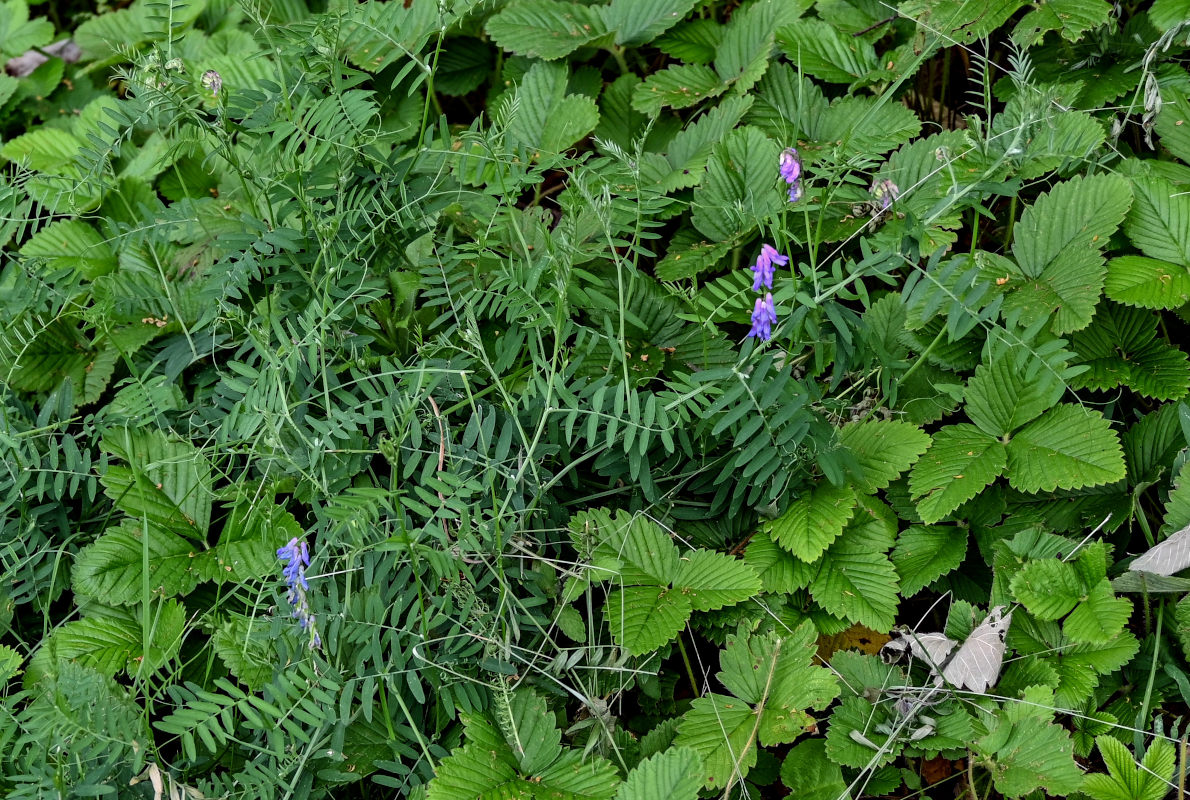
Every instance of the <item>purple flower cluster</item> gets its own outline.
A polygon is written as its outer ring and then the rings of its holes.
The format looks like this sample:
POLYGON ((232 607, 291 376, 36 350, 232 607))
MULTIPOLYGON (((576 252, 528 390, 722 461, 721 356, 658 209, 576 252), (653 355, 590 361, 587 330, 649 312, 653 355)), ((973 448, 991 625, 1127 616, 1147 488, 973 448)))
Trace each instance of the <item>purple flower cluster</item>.
POLYGON ((800 183, 801 169, 802 165, 797 150, 791 147, 785 149, 781 154, 779 160, 780 174, 789 186, 789 202, 798 202, 802 196, 802 188, 800 183))
POLYGON ((298 619, 302 629, 310 634, 310 649, 321 647, 321 640, 316 628, 316 619, 310 608, 307 594, 309 586, 305 572, 310 563, 308 545, 304 539, 300 540, 295 537, 276 551, 277 557, 284 563, 283 574, 289 590, 287 600, 293 608, 293 616, 298 619))
POLYGON ((870 192, 881 205, 880 209, 881 213, 885 212, 889 209, 893 202, 899 198, 900 190, 894 182, 888 179, 883 179, 872 183, 870 188, 870 192))
MULTIPOLYGON (((763 289, 772 289, 776 265, 783 266, 788 265, 789 257, 782 254, 772 246, 766 243, 761 246, 761 252, 756 261, 751 267, 754 274, 753 291, 760 293, 763 289)), ((771 292, 767 292, 763 298, 758 297, 755 302, 751 320, 753 324, 748 336, 758 338, 762 341, 768 341, 772 335, 772 327, 777 321, 775 305, 771 292)))
POLYGON ((762 245, 761 252, 752 268, 754 275, 753 292, 760 292, 762 287, 772 289, 775 271, 775 265, 784 266, 788 264, 788 257, 781 254, 773 247, 767 243, 762 245))
POLYGON ((765 298, 756 298, 752 318, 752 328, 747 336, 758 338, 764 342, 772 338, 772 325, 778 321, 772 293, 766 293, 765 298))

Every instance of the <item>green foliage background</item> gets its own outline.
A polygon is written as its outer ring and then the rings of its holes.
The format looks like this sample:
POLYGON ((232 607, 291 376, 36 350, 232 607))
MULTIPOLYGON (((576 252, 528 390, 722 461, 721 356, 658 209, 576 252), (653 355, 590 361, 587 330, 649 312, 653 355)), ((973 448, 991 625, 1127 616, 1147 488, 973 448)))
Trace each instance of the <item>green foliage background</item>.
POLYGON ((6 796, 572 798, 911 796, 921 791, 1160 800, 1185 764, 1176 747, 1189 699, 1190 580, 1128 571, 1129 559, 1190 524, 1187 304, 1190 300, 1190 2, 968 0, 415 0, 408 2, 165 0, 75 11, 0 2, 0 54, 6 60, 72 35, 81 59, 51 58, 26 77, 0 76, 0 656, 0 789, 6 796), (989 693, 935 681, 928 664, 888 665, 874 651, 896 625, 964 640, 996 606, 1012 611, 1005 663, 989 693), (770 342, 747 337, 753 261, 765 242, 791 257, 772 286, 778 319, 770 342), (293 619, 277 551, 293 539, 309 543, 310 629, 293 619), (790 203, 777 163, 789 146, 801 156, 800 200, 790 203))

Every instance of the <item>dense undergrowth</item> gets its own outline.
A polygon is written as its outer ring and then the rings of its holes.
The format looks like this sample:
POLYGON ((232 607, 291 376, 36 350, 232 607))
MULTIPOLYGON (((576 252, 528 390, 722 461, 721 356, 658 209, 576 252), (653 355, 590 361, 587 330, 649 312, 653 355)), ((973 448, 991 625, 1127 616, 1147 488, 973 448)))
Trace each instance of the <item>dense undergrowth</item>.
POLYGON ((140 1, 99 9, 0 2, 0 55, 6 60, 72 35, 82 58, 0 78, 0 511, 0 789, 6 797, 576 798, 1082 796, 1098 800, 1157 800, 1184 784, 1190 611, 1183 539, 1149 550, 1190 524, 1187 303, 1190 299, 1190 2, 983 0, 518 0, 140 1))

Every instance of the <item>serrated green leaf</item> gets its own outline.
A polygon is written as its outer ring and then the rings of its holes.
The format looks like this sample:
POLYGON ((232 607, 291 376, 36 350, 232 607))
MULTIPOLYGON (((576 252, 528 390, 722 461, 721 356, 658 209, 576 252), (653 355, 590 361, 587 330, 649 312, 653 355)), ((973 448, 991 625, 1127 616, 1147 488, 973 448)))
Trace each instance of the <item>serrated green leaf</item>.
POLYGON ((781 767, 781 779, 785 786, 791 790, 789 797, 795 800, 850 800, 847 783, 843 779, 841 768, 828 757, 824 738, 815 738, 798 743, 786 756, 781 767))
POLYGON ((1060 400, 1065 388, 1057 375, 1034 359, 1024 363, 1008 354, 1004 354, 976 368, 975 373, 968 383, 966 394, 966 413, 973 423, 984 432, 995 437, 1004 436, 1037 417, 1060 400))
POLYGON ((21 254, 31 258, 44 259, 48 270, 73 269, 90 281, 113 270, 117 267, 116 255, 113 249, 94 228, 79 220, 58 220, 45 227, 29 240, 20 250, 21 254))
POLYGON ((913 525, 901 533, 891 554, 891 559, 898 574, 902 596, 909 597, 917 593, 939 577, 957 568, 965 556, 967 547, 967 534, 962 528, 930 525, 925 526, 913 525))
POLYGON ((695 186, 701 181, 714 144, 722 140, 737 124, 752 104, 752 97, 734 96, 725 99, 717 106, 709 110, 676 135, 670 143, 666 155, 672 171, 662 182, 663 187, 668 191, 695 186))
POLYGON ((1179 400, 1190 391, 1190 361, 1184 352, 1157 339, 1157 317, 1150 312, 1107 303, 1101 305, 1096 317, 1096 324, 1071 336, 1071 345, 1079 357, 1079 361, 1091 368, 1073 379, 1073 386, 1107 391, 1123 385, 1143 395, 1160 400, 1179 400))
POLYGON ((1083 776, 1073 759, 1073 745, 1066 730, 1048 720, 1051 715, 1042 696, 1043 690, 1027 697, 1028 703, 1010 703, 990 721, 987 734, 972 743, 972 750, 991 773, 995 788, 1007 797, 1019 797, 1044 787, 1049 795, 1066 795, 1078 789, 1083 776))
POLYGON ((681 21, 696 5, 697 0, 613 0, 604 11, 605 24, 607 29, 615 32, 615 44, 620 45, 640 45, 651 41, 656 37, 681 21))
POLYGON ((113 605, 122 605, 141 601, 144 564, 148 565, 148 586, 151 597, 185 595, 195 588, 199 579, 195 566, 195 547, 183 537, 151 525, 144 531, 139 521, 130 520, 117 527, 109 529, 79 553, 73 568, 73 583, 75 591, 113 605), (145 552, 144 540, 149 543, 145 552))
POLYGON ((859 464, 861 470, 853 484, 859 493, 867 494, 886 488, 889 484, 912 466, 930 446, 930 436, 913 424, 900 421, 865 421, 844 426, 839 433, 840 444, 849 450, 859 464))
POLYGON ((815 562, 833 541, 840 535, 855 512, 857 501, 855 490, 849 485, 837 486, 823 482, 797 500, 779 517, 768 524, 768 530, 775 542, 805 562, 815 562))
POLYGON ((1148 257, 1181 265, 1190 265, 1190 196, 1184 193, 1170 181, 1162 177, 1138 176, 1133 179, 1134 202, 1127 218, 1125 229, 1133 244, 1148 257))
POLYGON ((729 133, 722 142, 714 147, 707 168, 707 175, 694 192, 694 208, 692 219, 695 228, 713 241, 725 241, 745 235, 763 221, 778 214, 784 206, 785 199, 777 188, 778 174, 776 170, 780 148, 757 128, 742 126, 729 133))
POLYGON ((1063 632, 1073 642, 1106 643, 1117 637, 1131 616, 1132 605, 1126 598, 1116 597, 1110 580, 1105 577, 1093 586, 1063 624, 1063 632))
POLYGON ((655 800, 660 797, 669 800, 696 800, 703 783, 703 764, 697 752, 687 747, 673 747, 663 752, 658 753, 644 760, 631 771, 620 786, 615 800, 655 800))
POLYGON ((1129 255, 1116 258, 1108 262, 1108 271, 1105 283, 1105 294, 1116 302, 1135 307, 1154 309, 1176 309, 1190 302, 1190 270, 1185 266, 1146 257, 1129 255))
POLYGON ((554 716, 549 710, 545 699, 532 691, 514 692, 508 703, 508 717, 499 717, 502 731, 522 774, 531 775, 540 773, 554 763, 562 753, 561 732, 557 727, 554 716))
POLYGON ((0 149, 0 157, 25 165, 35 171, 48 171, 57 170, 70 165, 83 146, 82 142, 68 132, 56 128, 38 127, 31 131, 8 141, 0 149))
POLYGON ((1034 560, 1025 565, 1012 579, 1011 588, 1014 595, 1032 615, 1041 620, 1056 620, 1070 612, 1080 600, 1083 589, 1073 565, 1054 559, 1034 560))
POLYGON ((549 60, 559 59, 605 34, 607 30, 599 13, 588 6, 554 0, 526 0, 504 8, 488 20, 485 30, 501 48, 521 55, 549 60))
POLYGON ((1102 735, 1096 738, 1096 744, 1104 763, 1108 770, 1108 774, 1091 774, 1085 778, 1081 791, 1095 800, 1161 800, 1169 791, 1168 781, 1172 778, 1176 761, 1174 746, 1163 739, 1153 738, 1143 762, 1144 766, 1138 765, 1124 743, 1109 735, 1102 735))
POLYGON ((632 655, 643 655, 659 648, 675 638, 685 626, 693 610, 691 601, 677 590, 652 586, 634 586, 612 592, 603 610, 613 638, 632 655))
POLYGON ((262 579, 277 572, 276 551, 291 539, 302 536, 303 532, 293 515, 280 506, 268 500, 255 498, 238 503, 225 521, 217 543, 196 559, 195 568, 204 578, 222 583, 231 582, 242 583, 262 579))
POLYGON ((789 551, 775 544, 766 530, 760 530, 754 535, 745 552, 744 561, 753 568, 760 578, 764 591, 770 593, 789 593, 808 586, 812 580, 817 567, 792 555, 789 551))
POLYGON ((1005 303, 1005 314, 1014 310, 1027 313, 1023 320, 1027 325, 1046 314, 1055 313, 1053 331, 1059 334, 1083 328, 1089 323, 1103 287, 1106 272, 1102 249, 1124 219, 1132 202, 1128 183, 1120 176, 1104 174, 1075 178, 1057 185, 1024 212, 1014 232, 1013 250, 1024 279, 1014 282, 1005 303))
POLYGON ((662 108, 669 107, 679 109, 694 106, 706 99, 722 94, 727 88, 713 69, 700 65, 674 65, 649 75, 634 92, 631 105, 640 113, 652 116, 658 114, 662 108))
POLYGON ((106 432, 100 448, 129 465, 111 464, 99 479, 117 507, 133 518, 144 519, 161 528, 194 539, 200 538, 208 530, 212 502, 210 466, 205 456, 191 444, 154 429, 113 428, 106 432))
POLYGON ((74 661, 110 677, 121 671, 132 677, 148 675, 163 667, 178 653, 186 627, 186 610, 176 599, 150 605, 149 625, 152 637, 146 644, 142 625, 143 605, 132 608, 110 608, 96 604, 89 607, 89 616, 56 627, 44 640, 32 658, 26 671, 27 680, 34 683, 53 671, 56 664, 62 661, 74 661))
POLYGON ((683 557, 683 562, 674 580, 674 587, 690 599, 694 611, 714 610, 754 597, 761 589, 760 578, 748 564, 731 556, 700 549, 690 552, 683 557))
POLYGON ((833 615, 860 623, 876 630, 887 630, 893 627, 899 601, 897 573, 891 561, 880 550, 873 552, 862 540, 848 541, 846 534, 826 552, 818 573, 810 587, 810 591, 816 602, 833 615))
POLYGON ((1014 436, 1008 446, 1008 482, 1018 490, 1029 492, 1052 491, 1056 489, 1074 489, 1111 483, 1123 479, 1126 474, 1121 445, 1109 422, 1096 411, 1069 404, 1061 404, 1031 423, 1014 436))
POLYGON ((279 663, 267 622, 238 614, 232 614, 219 627, 211 637, 211 646, 233 676, 252 690, 258 690, 270 681, 279 663))
POLYGON ((47 322, 37 318, 28 317, 6 328, 7 337, 0 341, 0 374, 10 387, 22 392, 41 393, 53 391, 67 381, 71 381, 75 405, 92 403, 98 399, 113 375, 118 353, 89 340, 70 320, 60 317, 47 322))
POLYGON ((1041 39, 1048 31, 1058 31, 1062 38, 1072 42, 1079 41, 1086 32, 1107 23, 1112 7, 1108 0, 1051 0, 1047 3, 1035 7, 1018 22, 1012 33, 1012 40, 1025 47, 1030 47, 1041 39))
POLYGON ((879 62, 873 45, 868 41, 844 33, 828 23, 817 19, 801 19, 782 28, 777 32, 776 41, 791 61, 806 73, 827 82, 851 84, 879 67, 879 62))
POLYGON ((1007 450, 999 440, 969 424, 963 423, 942 428, 934 435, 931 447, 914 467, 909 480, 911 495, 917 499, 917 510, 923 522, 932 523, 939 521, 973 497, 1004 472, 1007 462, 1007 450))

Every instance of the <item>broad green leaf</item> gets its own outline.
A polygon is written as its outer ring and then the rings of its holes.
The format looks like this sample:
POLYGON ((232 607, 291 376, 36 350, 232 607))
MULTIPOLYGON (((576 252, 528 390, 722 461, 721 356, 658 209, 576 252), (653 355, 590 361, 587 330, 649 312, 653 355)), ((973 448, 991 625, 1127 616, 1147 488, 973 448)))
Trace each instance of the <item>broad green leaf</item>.
POLYGON ((1142 256, 1128 255, 1109 260, 1105 288, 1106 295, 1116 302, 1135 307, 1155 309, 1175 309, 1185 305, 1190 299, 1190 268, 1184 266, 1142 256))
POLYGON ((38 171, 54 171, 70 165, 83 146, 83 142, 67 132, 57 128, 38 127, 33 130, 10 140, 0 148, 0 156, 38 171))
POLYGON ((713 61, 717 47, 722 39, 724 27, 712 18, 696 18, 681 24, 657 40, 655 44, 661 51, 672 57, 688 64, 706 65, 713 61))
POLYGON ((1025 47, 1035 45, 1048 31, 1058 31, 1063 39, 1072 42, 1079 41, 1085 33, 1107 23, 1113 6, 1106 0, 1049 0, 1049 2, 1035 7, 1018 22, 1012 33, 1012 40, 1025 47))
POLYGON ((757 755, 756 735, 759 721, 749 705, 733 697, 715 693, 694 699, 682 719, 675 745, 692 749, 698 753, 703 762, 702 785, 710 789, 722 792, 736 774, 746 775, 756 763, 757 755))
POLYGON ((206 579, 222 583, 230 582, 243 583, 263 579, 278 572, 276 551, 291 539, 302 536, 303 532, 293 515, 267 498, 250 498, 235 505, 225 521, 216 544, 196 559, 195 570, 206 579))
POLYGON ((29 240, 20 250, 22 255, 33 258, 44 259, 48 270, 73 269, 85 278, 92 280, 116 269, 117 262, 114 250, 93 227, 79 220, 58 220, 45 227, 29 240))
POLYGON ((824 709, 838 693, 837 681, 828 670, 814 665, 816 630, 808 620, 787 637, 775 634, 729 637, 721 656, 720 681, 735 697, 714 694, 694 700, 681 722, 675 744, 692 748, 702 756, 705 768, 704 786, 721 791, 746 775, 755 763, 758 747, 791 742, 814 722, 806 709, 824 709))
POLYGON ((647 518, 636 517, 627 532, 619 556, 622 562, 620 581, 626 585, 647 585, 668 586, 678 574, 680 563, 679 551, 669 536, 647 518))
MULTIPOLYGON (((695 186, 701 181, 714 144, 722 140, 737 124, 752 104, 752 98, 747 96, 732 96, 723 100, 719 105, 703 114, 675 136, 668 146, 666 156, 672 171, 661 183, 667 191, 695 186)), ((661 273, 659 268, 658 277, 663 280, 661 273)))
POLYGON ((696 751, 687 747, 673 747, 663 752, 658 753, 644 760, 631 771, 620 786, 615 800, 656 800, 661 797, 667 800, 696 800, 703 783, 703 768, 701 759, 696 751))
MULTIPOLYGON (((1190 100, 1182 92, 1162 92, 1162 103, 1160 112, 1157 116, 1154 127, 1160 138, 1160 144, 1184 163, 1190 162, 1190 109, 1190 100)), ((1186 11, 1190 15, 1190 7, 1186 11)))
POLYGON ((1132 202, 1128 184, 1121 176, 1103 174, 1075 178, 1057 185, 1026 210, 1014 230, 1013 251, 1024 278, 1024 285, 1015 287, 1006 302, 1005 311, 1028 308, 1031 316, 1026 319, 1027 324, 1039 314, 1056 312, 1054 332, 1061 333, 1084 328, 1089 322, 1103 286, 1105 273, 1102 249, 1124 219, 1132 202))
POLYGON ((857 498, 854 490, 850 485, 836 486, 826 482, 822 482, 793 503, 780 517, 769 523, 768 529, 775 542, 805 562, 815 562, 839 535, 855 513, 857 498))
POLYGON ((746 92, 752 88, 769 67, 774 46, 774 30, 799 16, 806 9, 806 4, 784 0, 755 0, 738 8, 727 23, 716 51, 714 66, 720 78, 738 93, 746 92))
POLYGON ((727 88, 713 69, 701 65, 676 65, 653 73, 635 90, 632 100, 632 107, 643 114, 655 116, 665 107, 681 109, 696 105, 706 99, 723 93, 727 88))
POLYGON ((1006 447, 996 438, 969 424, 963 423, 944 427, 935 434, 930 449, 914 466, 909 479, 909 485, 912 496, 917 499, 917 510, 923 522, 933 523, 942 519, 973 497, 1004 472, 1007 462, 1006 447))
POLYGON ((925 526, 913 525, 901 533, 891 554, 891 559, 898 574, 902 596, 909 597, 917 593, 939 577, 957 568, 965 556, 967 547, 967 532, 958 527, 929 525, 925 526))
POLYGON ((39 318, 27 317, 6 328, 6 338, 0 341, 0 376, 11 387, 21 392, 44 393, 57 389, 68 379, 71 383, 75 406, 97 401, 113 375, 118 356, 117 352, 87 338, 70 319, 59 317, 47 322, 39 318))
POLYGON ((678 590, 653 586, 634 586, 611 592, 603 610, 613 638, 632 655, 643 655, 656 650, 675 638, 685 626, 693 610, 691 601, 678 590))
POLYGON ((73 583, 75 591, 112 605, 125 605, 143 600, 142 579, 147 563, 149 597, 170 597, 187 594, 197 585, 199 577, 195 569, 195 547, 184 538, 169 531, 150 525, 143 531, 141 521, 130 520, 108 530, 79 552, 73 568, 73 583))
POLYGON ((761 591, 761 580, 748 564, 731 556, 700 549, 687 553, 674 580, 675 589, 688 597, 694 611, 711 611, 751 598, 761 591))
POLYGON ((676 281, 695 277, 714 268, 730 250, 730 242, 709 242, 693 229, 684 228, 675 234, 664 257, 655 265, 655 275, 659 281, 676 281))
POLYGON ((1083 776, 1073 758, 1073 744, 1067 731, 1048 720, 1051 714, 1045 706, 1052 706, 1052 697, 1046 703, 1043 690, 1025 698, 1029 703, 1009 703, 988 723, 988 733, 971 744, 974 754, 991 773, 995 789, 1009 798, 1020 797, 1041 788, 1047 789, 1047 796, 1069 794, 1079 789, 1083 776))
POLYGON ((817 566, 797 558, 788 551, 778 546, 772 539, 767 531, 763 529, 755 533, 745 552, 744 561, 759 575, 764 591, 770 593, 789 593, 808 586, 817 570, 817 566))
POLYGON ((694 193, 693 225, 712 241, 724 241, 745 235, 763 221, 778 214, 787 200, 777 188, 778 174, 777 169, 780 147, 756 128, 745 125, 729 133, 720 144, 714 147, 707 168, 707 176, 694 193))
POLYGON ((966 394, 966 414, 977 427, 991 436, 1002 437, 1037 417, 1057 403, 1065 389, 1060 378, 1036 358, 1023 362, 1010 353, 1006 353, 978 366, 968 384, 966 394))
POLYGON ((814 738, 799 743, 788 752, 781 766, 781 780, 791 792, 789 797, 795 800, 849 800, 848 787, 839 766, 827 756, 825 738, 814 738))
MULTIPOLYGON (((829 152, 838 146, 843 153, 866 156, 886 152, 907 143, 921 131, 921 122, 909 108, 897 103, 883 103, 876 99, 852 96, 838 99, 820 116, 806 121, 809 136, 829 152)), ((804 157, 813 157, 813 150, 803 150, 804 157)))
POLYGON ((860 466, 860 473, 854 483, 855 488, 859 493, 867 494, 886 488, 889 484, 912 466, 930 446, 930 436, 913 424, 900 421, 867 421, 844 426, 839 434, 840 444, 851 452, 860 466))
POLYGON ((1096 744, 1109 774, 1098 773, 1087 775, 1080 790, 1094 800, 1162 800, 1169 792, 1169 781, 1173 776, 1176 763, 1175 749, 1172 743, 1160 738, 1153 737, 1143 760, 1143 766, 1138 765, 1126 745, 1110 735, 1102 735, 1096 738, 1096 744))
POLYGON ((9 58, 22 55, 27 50, 43 47, 51 42, 54 35, 54 23, 45 18, 30 19, 28 4, 23 0, 8 0, 0 4, 0 52, 6 62, 9 58))
POLYGON ((1125 229, 1133 244, 1149 257, 1185 266, 1190 264, 1190 197, 1168 180, 1160 177, 1136 176, 1133 180, 1134 203, 1129 213, 1125 229))
POLYGON ((852 84, 880 66, 873 45, 866 40, 849 35, 826 22, 816 19, 801 19, 782 28, 777 33, 777 42, 792 62, 806 73, 827 82, 852 84))
POLYGON ((151 674, 164 666, 178 653, 186 628, 186 610, 180 603, 173 599, 150 605, 149 616, 150 641, 146 645, 142 623, 143 605, 132 608, 110 608, 96 604, 88 607, 88 616, 56 627, 44 640, 32 658, 26 671, 27 681, 34 682, 54 671, 55 664, 65 661, 73 661, 92 668, 108 677, 122 671, 131 677, 151 674))
POLYGON ((831 761, 840 765, 857 769, 874 769, 893 760, 898 755, 899 747, 893 742, 889 742, 889 736, 875 729, 872 721, 880 712, 863 696, 844 696, 832 713, 825 741, 825 749, 831 761), (853 731, 861 735, 876 747, 870 747, 852 737, 853 731))
POLYGON ((1123 479, 1126 473, 1121 445, 1110 424, 1099 412, 1068 404, 1062 404, 1052 409, 1017 433, 1008 445, 1008 482, 1018 490, 1029 492, 1048 492, 1057 489, 1074 489, 1111 483, 1123 479))
POLYGON ((1157 317, 1150 312, 1107 303, 1100 306, 1093 326, 1071 336, 1071 347, 1078 353, 1079 361, 1091 368, 1075 378, 1072 384, 1077 388, 1108 390, 1123 385, 1145 396, 1161 400, 1178 400, 1185 396, 1190 388, 1190 361, 1182 350, 1172 347, 1157 338, 1157 317))
POLYGON ((816 602, 833 615, 865 625, 876 630, 892 629, 899 601, 897 572, 883 550, 872 548, 868 537, 849 539, 850 529, 827 550, 810 590, 816 602))
POLYGON ((697 0, 613 0, 603 11, 606 29, 615 33, 615 44, 620 45, 640 45, 648 42, 680 22, 696 6, 697 0))
POLYGON ((562 752, 561 731, 557 728, 555 717, 550 711, 544 698, 531 691, 520 691, 512 694, 508 704, 508 716, 498 715, 498 720, 508 745, 517 761, 520 773, 528 775, 540 773, 556 761, 562 752))
POLYGON ((192 445, 156 429, 114 428, 106 431, 100 448, 128 465, 110 464, 100 480, 117 507, 135 519, 145 519, 159 527, 193 539, 200 539, 208 529, 212 502, 210 466, 205 456, 192 445))
POLYGON ((595 101, 586 95, 567 94, 568 70, 563 64, 537 62, 523 76, 516 89, 516 111, 508 125, 508 136, 518 143, 552 154, 566 149, 595 129, 598 123, 598 111, 595 101))
POLYGON ((1072 611, 1063 624, 1063 632, 1073 642, 1107 643, 1117 637, 1132 614, 1132 605, 1126 598, 1116 597, 1110 580, 1103 578, 1087 592, 1078 606, 1072 611))
POLYGON ((1055 559, 1040 559, 1027 564, 1012 578, 1011 587, 1016 598, 1035 617, 1042 620, 1056 620, 1070 612, 1081 599, 1083 587, 1073 566, 1055 559))
POLYGON ((607 31, 599 12, 587 6, 555 0, 526 0, 504 8, 487 21, 486 31, 501 48, 522 55, 549 60, 565 57, 580 47, 604 35, 607 31))

